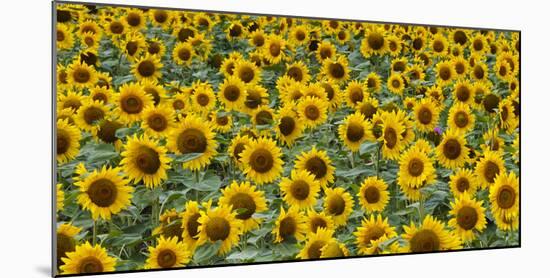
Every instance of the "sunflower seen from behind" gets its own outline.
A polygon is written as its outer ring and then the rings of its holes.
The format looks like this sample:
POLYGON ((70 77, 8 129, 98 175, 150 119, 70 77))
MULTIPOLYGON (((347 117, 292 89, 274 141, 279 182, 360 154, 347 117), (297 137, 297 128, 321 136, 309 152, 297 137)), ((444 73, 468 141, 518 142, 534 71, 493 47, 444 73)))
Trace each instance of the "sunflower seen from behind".
POLYGON ((151 188, 161 185, 162 182, 167 179, 167 171, 170 167, 169 163, 172 160, 166 155, 167 151, 166 147, 159 145, 158 141, 152 139, 145 135, 139 137, 135 134, 133 137, 129 137, 124 147, 124 151, 121 153, 122 159, 120 163, 128 177, 135 183, 142 182, 148 187, 151 188))

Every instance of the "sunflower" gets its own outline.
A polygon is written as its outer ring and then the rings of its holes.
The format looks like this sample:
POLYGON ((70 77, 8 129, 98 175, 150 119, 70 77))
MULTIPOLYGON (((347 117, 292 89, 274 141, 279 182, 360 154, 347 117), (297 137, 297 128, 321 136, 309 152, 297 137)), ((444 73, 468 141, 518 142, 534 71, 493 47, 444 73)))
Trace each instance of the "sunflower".
POLYGON ((325 212, 333 218, 334 223, 337 227, 345 225, 349 216, 353 211, 354 201, 351 195, 342 188, 338 187, 336 188, 325 188, 324 191, 326 195, 324 202, 324 208, 325 212))
POLYGON ((148 135, 154 138, 161 138, 165 137, 170 133, 172 129, 176 127, 175 118, 175 114, 172 108, 166 105, 161 105, 159 106, 150 106, 146 108, 143 112, 143 118, 141 123, 141 127, 145 132, 148 135))
POLYGON ((480 184, 482 188, 486 188, 491 186, 495 183, 497 175, 505 173, 505 168, 504 161, 500 153, 493 151, 487 150, 483 153, 483 157, 477 162, 475 169, 475 173, 480 184))
POLYGON ((457 130, 449 129, 444 133, 443 138, 441 142, 436 149, 436 153, 437 159, 440 164, 446 168, 451 169, 459 168, 464 166, 468 162, 469 158, 469 150, 467 146, 466 147, 467 142, 463 134, 459 133, 457 130))
POLYGON ((385 181, 379 178, 375 177, 367 177, 362 183, 357 196, 362 207, 368 212, 382 212, 386 206, 389 200, 388 186, 385 181))
POLYGON ((297 107, 297 112, 305 127, 309 127, 314 128, 322 124, 327 120, 328 108, 328 103, 324 100, 312 96, 308 96, 299 100, 297 107))
POLYGON ((268 103, 269 95, 266 88, 257 84, 253 84, 255 85, 250 85, 246 86, 246 96, 244 104, 241 108, 242 111, 248 114, 252 114, 258 107, 267 105, 268 103))
POLYGON ((130 180, 137 182, 143 181, 146 186, 150 188, 160 185, 168 177, 166 172, 169 167, 170 158, 165 155, 167 151, 165 147, 158 144, 159 143, 145 135, 139 137, 135 134, 133 137, 129 137, 122 153, 122 159, 120 163, 123 167, 130 180))
POLYGON ((403 76, 399 73, 392 73, 388 79, 387 83, 387 87, 389 91, 395 94, 402 95, 405 88, 405 81, 403 76))
POLYGON ((381 243, 380 239, 388 240, 396 236, 395 228, 391 226, 388 222, 388 218, 384 218, 379 214, 375 217, 372 213, 369 218, 363 218, 361 225, 354 233, 359 254, 366 255, 378 254, 382 251, 380 244, 381 243))
POLYGON ((286 41, 280 36, 275 34, 270 34, 272 35, 268 35, 265 41, 263 52, 265 58, 271 64, 276 64, 285 58, 286 41))
POLYGON ((126 55, 129 61, 135 61, 145 51, 146 47, 146 43, 145 38, 143 34, 139 32, 132 32, 125 35, 124 41, 121 41, 119 46, 126 55))
POLYGON ((370 92, 376 93, 380 91, 381 89, 381 77, 375 72, 371 72, 366 76, 365 83, 367 90, 370 92))
POLYGON ((94 138, 98 141, 109 144, 113 144, 116 150, 118 151, 122 148, 122 143, 121 139, 116 136, 116 131, 124 127, 124 124, 116 120, 110 119, 105 119, 100 121, 97 127, 92 134, 94 138))
POLYGON ((440 61, 436 66, 435 73, 437 80, 437 84, 441 86, 444 86, 450 84, 455 77, 456 74, 455 69, 453 65, 450 61, 440 61))
POLYGON ((231 76, 226 78, 220 87, 218 95, 219 100, 224 104, 226 110, 240 110, 243 106, 246 99, 246 95, 245 84, 242 80, 235 76, 231 76))
POLYGON ((109 108, 103 103, 99 101, 88 100, 83 103, 78 110, 76 116, 74 120, 77 125, 82 130, 93 132, 98 129, 98 123, 106 117, 109 112, 109 108))
POLYGON ((389 49, 388 42, 386 38, 386 31, 382 28, 373 26, 365 31, 364 39, 362 40, 360 50, 364 57, 368 58, 372 55, 382 55, 386 53, 389 49))
POLYGON ((462 248, 462 243, 459 237, 455 234, 446 230, 444 224, 430 215, 427 215, 423 220, 421 225, 417 227, 414 223, 411 222, 410 226, 404 226, 403 228, 405 233, 401 236, 408 242, 407 251, 415 253, 440 251, 445 250, 454 250, 462 248))
POLYGON ((309 81, 310 77, 309 73, 308 68, 302 61, 298 61, 287 65, 285 75, 297 82, 305 84, 309 81))
POLYGON ((307 241, 297 256, 297 258, 302 259, 317 259, 321 257, 321 249, 326 245, 335 241, 333 237, 333 231, 330 231, 323 228, 319 228, 316 232, 308 235, 307 241))
POLYGON ((470 40, 471 44, 469 50, 473 53, 475 53, 480 55, 484 55, 488 52, 490 51, 489 43, 488 43, 487 39, 483 34, 479 33, 475 34, 470 40))
POLYGON ((460 78, 465 77, 466 73, 469 72, 469 65, 466 59, 461 55, 451 59, 451 63, 452 63, 456 74, 458 78, 460 78))
POLYGON ((312 208, 316 203, 317 195, 320 189, 320 185, 319 183, 312 174, 306 171, 300 171, 292 170, 290 178, 283 178, 279 185, 283 196, 283 200, 290 206, 296 206, 301 209, 308 208, 312 208))
POLYGON ((160 61, 160 57, 154 55, 146 54, 145 56, 137 60, 132 66, 132 71, 131 71, 134 75, 139 81, 144 80, 155 81, 159 79, 162 75, 161 70, 163 66, 160 61))
POLYGON ((515 108, 511 98, 507 98, 505 99, 499 103, 498 112, 499 110, 499 124, 500 128, 504 129, 509 131, 510 133, 514 131, 519 124, 519 120, 517 116, 514 112, 515 108))
POLYGON ((182 218, 180 213, 178 213, 175 208, 167 210, 160 215, 159 220, 159 224, 152 232, 152 236, 164 236, 165 238, 176 237, 178 241, 182 240, 183 229, 182 226, 182 218))
POLYGON ((193 170, 193 171, 202 169, 208 165, 209 165, 212 159, 217 153, 218 142, 214 139, 215 135, 210 125, 205 125, 202 119, 194 115, 189 115, 181 120, 176 129, 173 130, 167 139, 167 148, 179 155, 195 154, 197 155, 183 162, 183 168, 193 170))
POLYGON ((100 86, 95 86, 94 88, 90 90, 90 93, 89 98, 93 101, 98 101, 103 103, 104 104, 108 104, 112 102, 113 97, 114 93, 112 89, 100 86))
POLYGON ((253 63, 249 61, 242 59, 239 60, 235 62, 233 73, 234 71, 234 76, 236 77, 246 84, 256 84, 261 79, 260 72, 259 68, 253 63))
POLYGON ((315 146, 308 152, 303 152, 298 156, 295 162, 295 168, 299 171, 305 170, 313 174, 322 187, 325 187, 334 182, 334 174, 335 168, 325 150, 317 150, 315 146))
POLYGON ((66 24, 61 23, 57 23, 56 26, 56 45, 57 49, 62 50, 72 48, 74 44, 74 38, 70 27, 66 24))
POLYGON ((340 86, 334 82, 331 82, 327 80, 325 80, 320 83, 320 88, 321 86, 324 90, 326 95, 326 98, 330 105, 331 111, 335 111, 340 105, 342 101, 341 96, 340 86))
POLYGON ((328 78, 328 80, 337 83, 341 83, 346 81, 349 77, 349 73, 348 62, 344 55, 339 55, 333 58, 323 60, 323 65, 322 74, 328 78))
POLYGON ((60 266, 61 274, 88 274, 104 272, 111 272, 115 271, 116 259, 108 255, 107 250, 99 245, 92 246, 88 241, 83 244, 76 246, 75 251, 66 253, 66 257, 62 258, 64 265, 60 266))
POLYGON ((220 198, 218 204, 230 207, 237 213, 236 218, 242 221, 243 225, 242 228, 242 232, 245 233, 251 230, 258 228, 262 220, 253 217, 254 213, 259 213, 267 210, 267 204, 263 191, 258 190, 247 181, 239 183, 234 180, 229 187, 222 189, 222 195, 220 198))
MULTIPOLYGON (((265 105, 258 107, 252 114, 252 121, 253 125, 257 128, 261 128, 261 126, 270 126, 273 124, 275 115, 273 109, 266 105, 265 105)), ((269 130, 260 130, 260 133, 265 132, 269 132, 269 130)))
POLYGON ((97 22, 89 18, 83 18, 79 20, 77 31, 77 35, 82 35, 88 32, 95 34, 101 34, 101 29, 97 22))
POLYGON ((149 17, 153 25, 158 26, 164 29, 168 29, 170 26, 171 22, 173 19, 173 12, 168 10, 160 9, 151 9, 148 11, 149 17))
POLYGON ((386 37, 386 38, 388 42, 388 50, 390 54, 391 55, 395 57, 400 55, 403 48, 403 43, 401 39, 397 36, 393 34, 391 34, 386 37))
POLYGON ((216 98, 213 90, 210 85, 202 84, 197 86, 192 90, 191 101, 191 108, 192 110, 201 114, 209 112, 215 108, 216 102, 216 98))
POLYGON ((68 78, 67 79, 70 84, 79 88, 91 88, 97 81, 97 73, 95 69, 91 66, 87 65, 88 64, 81 62, 77 62, 76 59, 73 63, 68 66, 67 70, 67 74, 68 78))
POLYGON ((391 66, 390 66, 392 74, 393 73, 403 73, 407 71, 409 67, 408 64, 408 59, 404 57, 399 57, 401 58, 395 58, 391 60, 391 66))
POLYGON ((429 98, 424 98, 417 102, 414 108, 414 114, 416 127, 419 131, 426 132, 431 132, 439 122, 439 118, 440 110, 436 104, 429 98))
POLYGON ((223 205, 221 205, 216 208, 209 208, 205 211, 200 212, 200 217, 198 220, 199 225, 198 230, 199 236, 197 244, 200 245, 206 242, 211 242, 222 241, 218 254, 222 255, 228 253, 231 249, 231 248, 239 243, 239 238, 242 233, 242 222, 237 219, 237 212, 231 210, 231 208, 223 205))
POLYGON ((296 112, 292 108, 288 106, 283 106, 278 112, 276 119, 276 125, 275 129, 278 139, 284 142, 287 146, 291 146, 295 141, 298 138, 302 135, 303 129, 303 125, 298 117, 296 112))
POLYGON ((420 189, 421 188, 434 182, 436 178, 436 172, 431 157, 418 147, 412 147, 401 156, 399 164, 398 183, 402 190, 409 199, 415 201, 419 200, 421 198, 420 189))
POLYGON ((474 81, 484 81, 488 79, 489 74, 487 65, 484 62, 480 61, 475 63, 470 70, 470 78, 474 81))
POLYGON ((432 51, 435 55, 436 56, 443 56, 447 55, 447 52, 449 45, 447 38, 441 34, 438 33, 432 37, 430 44, 432 51))
POLYGON ((153 101, 152 97, 145 92, 144 87, 137 83, 127 83, 122 85, 119 89, 119 93, 115 97, 115 102, 116 106, 115 111, 120 117, 120 119, 126 123, 132 123, 142 119, 143 112, 146 107, 153 106, 153 101))
POLYGON ((426 76, 424 67, 418 64, 414 64, 410 66, 409 66, 406 73, 405 80, 410 79, 411 82, 424 81, 424 80, 426 76))
POLYGON ((236 162, 238 166, 242 169, 244 169, 243 165, 240 161, 241 157, 242 157, 242 153, 247 146, 249 146, 254 139, 253 139, 246 135, 238 135, 232 139, 228 149, 227 152, 234 162, 236 162))
POLYGON ((233 124, 233 119, 230 113, 223 111, 219 110, 221 111, 216 111, 212 112, 209 116, 210 118, 210 122, 214 130, 221 133, 227 133, 230 131, 233 124))
POLYGON ((172 53, 172 57, 175 62, 180 65, 185 65, 189 66, 191 63, 195 54, 193 47, 190 43, 186 42, 178 42, 175 46, 172 53))
POLYGON ((479 185, 476 179, 472 170, 464 168, 459 168, 450 178, 449 185, 451 192, 457 199, 461 194, 466 193, 471 196, 475 196, 474 195, 478 189, 479 185))
POLYGON ((62 188, 62 184, 58 183, 57 185, 56 183, 56 212, 62 211, 64 207, 65 194, 62 188))
POLYGON ((447 126, 452 129, 464 134, 468 132, 474 128, 475 121, 475 117, 473 115, 469 105, 462 103, 458 102, 453 105, 449 111, 447 122, 447 126))
MULTIPOLYGON (((380 126, 373 124, 373 132, 376 138, 376 130, 380 127, 380 134, 377 138, 382 144, 382 153, 383 157, 394 160, 398 159, 401 151, 404 147, 403 140, 403 134, 405 134, 405 126, 397 120, 397 114, 391 113, 385 113, 382 117, 380 126)), ((376 123, 375 119, 373 117, 373 123, 376 123)))
POLYGON ((478 201, 471 197, 467 194, 462 194, 451 203, 451 209, 449 213, 452 218, 449 221, 449 226, 453 227, 457 233, 461 238, 463 242, 470 242, 476 238, 475 233, 482 233, 486 226, 487 222, 485 216, 485 209, 483 206, 483 201, 478 201))
POLYGON ((91 32, 86 32, 80 36, 80 40, 81 42, 80 44, 83 48, 96 54, 99 47, 100 36, 97 33, 95 34, 91 32))
POLYGON ((317 60, 321 63, 326 59, 330 59, 334 57, 337 53, 336 48, 330 41, 326 40, 323 40, 318 46, 316 53, 317 60))
POLYGON ((334 258, 345 257, 349 256, 349 251, 344 243, 340 243, 336 240, 334 240, 326 244, 320 249, 321 253, 320 258, 334 258))
POLYGON ((350 107, 354 107, 359 103, 363 101, 368 95, 367 90, 367 86, 363 83, 360 82, 356 80, 353 80, 347 84, 345 91, 347 105, 350 107))
POLYGON ((303 45, 308 43, 309 41, 309 32, 308 25, 304 24, 294 26, 289 30, 289 34, 290 42, 296 45, 303 45))
POLYGON ((264 46, 266 39, 266 35, 264 31, 260 29, 259 29, 249 33, 249 44, 257 48, 260 48, 264 46))
POLYGON ((58 163, 65 163, 71 161, 79 152, 80 148, 80 144, 81 134, 79 129, 73 125, 69 124, 68 119, 58 119, 56 127, 56 159, 58 163))
POLYGON ((271 139, 265 137, 261 137, 256 140, 251 142, 240 154, 240 162, 244 164, 245 167, 243 171, 247 178, 251 179, 258 184, 270 183, 279 177, 283 171, 283 160, 281 159, 282 153, 281 149, 277 146, 276 142, 271 139))
POLYGON ((449 36, 455 44, 458 44, 464 46, 469 42, 470 32, 471 31, 455 28, 457 29, 453 29, 450 33, 449 36))
POLYGON ((372 128, 370 122, 366 120, 364 116, 360 112, 356 112, 353 114, 349 115, 345 118, 343 123, 338 127, 338 132, 340 139, 344 142, 345 146, 353 152, 357 152, 363 142, 368 141, 374 141, 375 139, 372 133, 372 128))
POLYGON ((305 218, 302 212, 300 212, 298 207, 292 206, 286 212, 282 206, 279 215, 275 223, 275 226, 271 232, 274 236, 274 242, 278 243, 294 238, 299 241, 303 241, 306 237, 307 227, 305 222, 305 218))
POLYGON ((295 106, 297 102, 299 102, 303 97, 304 99, 304 94, 307 89, 307 86, 301 83, 296 82, 291 80, 291 84, 287 86, 281 86, 279 97, 285 106, 291 106, 289 105, 295 106))
POLYGON ((181 267, 185 266, 191 259, 191 254, 183 242, 179 242, 177 237, 173 237, 167 238, 161 235, 158 239, 155 247, 151 246, 148 247, 149 255, 145 263, 144 268, 149 269, 168 268, 181 267))
POLYGON ((74 251, 78 241, 74 237, 81 232, 81 228, 74 226, 70 224, 65 223, 58 226, 56 233, 56 253, 57 267, 60 268, 63 264, 62 258, 67 257, 67 253, 74 251))
POLYGON ((198 227, 201 225, 198 221, 201 215, 198 202, 194 201, 187 201, 184 212, 181 215, 182 221, 181 225, 183 242, 190 250, 194 250, 198 245, 198 240, 199 232, 198 227))
POLYGON ((491 210, 492 214, 495 219, 498 229, 507 230, 509 226, 516 226, 511 224, 519 217, 519 179, 514 172, 505 173, 504 171, 498 174, 495 179, 494 185, 489 188, 489 198, 491 202, 491 210))
POLYGON ((104 29, 109 36, 116 38, 118 38, 124 35, 129 29, 129 28, 126 22, 121 18, 116 19, 112 18, 111 20, 105 23, 104 28, 104 29))

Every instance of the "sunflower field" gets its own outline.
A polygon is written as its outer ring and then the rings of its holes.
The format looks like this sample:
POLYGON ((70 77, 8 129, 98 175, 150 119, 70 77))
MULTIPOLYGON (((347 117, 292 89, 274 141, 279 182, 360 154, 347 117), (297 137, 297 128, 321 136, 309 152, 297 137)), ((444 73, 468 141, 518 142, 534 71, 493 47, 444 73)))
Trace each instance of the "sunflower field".
POLYGON ((519 236, 519 92, 519 32, 252 15, 55 3, 56 123, 56 270, 59 275, 166 268, 174 268, 249 263, 519 246, 519 236))

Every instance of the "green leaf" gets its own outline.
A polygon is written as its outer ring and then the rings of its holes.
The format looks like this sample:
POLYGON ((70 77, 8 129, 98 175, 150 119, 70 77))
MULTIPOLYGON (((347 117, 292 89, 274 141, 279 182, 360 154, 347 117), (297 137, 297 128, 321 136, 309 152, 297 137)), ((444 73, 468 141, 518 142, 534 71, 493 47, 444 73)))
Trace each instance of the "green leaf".
POLYGON ((203 265, 205 261, 210 259, 214 256, 216 255, 220 248, 222 243, 222 241, 217 241, 214 243, 207 243, 198 247, 196 250, 192 260, 195 264, 202 265, 203 265))
POLYGON ((359 150, 359 154, 362 155, 366 153, 371 153, 375 151, 376 151, 376 147, 378 146, 378 142, 366 141, 362 143, 359 150))
POLYGON ((188 154, 178 155, 174 157, 174 162, 178 163, 182 163, 186 162, 191 161, 203 155, 203 153, 186 153, 188 154))
POLYGON ((88 157, 87 162, 89 163, 93 163, 106 161, 110 160, 119 156, 119 153, 115 150, 113 145, 109 144, 99 144, 94 147, 94 149, 88 157))

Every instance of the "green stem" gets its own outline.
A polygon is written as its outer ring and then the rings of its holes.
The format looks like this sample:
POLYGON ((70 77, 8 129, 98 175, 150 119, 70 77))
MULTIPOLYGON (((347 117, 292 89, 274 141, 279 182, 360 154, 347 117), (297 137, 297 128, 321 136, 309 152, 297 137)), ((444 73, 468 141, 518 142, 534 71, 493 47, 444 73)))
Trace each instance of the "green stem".
POLYGON ((157 191, 155 190, 157 189, 153 189, 153 194, 152 213, 152 221, 153 227, 157 227, 159 223, 159 213, 160 215, 159 208, 159 196, 157 191))
POLYGON ((379 142, 378 144, 376 158, 377 159, 376 166, 376 174, 377 178, 379 178, 380 168, 380 154, 381 146, 379 142))
POLYGON ((354 168, 355 168, 354 153, 355 152, 351 152, 349 156, 349 158, 352 170, 354 168))
POLYGON ((95 246, 97 242, 97 220, 93 220, 92 233, 92 245, 95 246))

